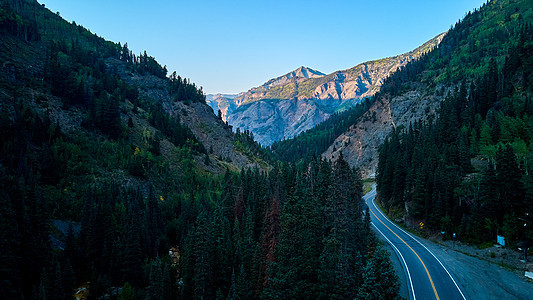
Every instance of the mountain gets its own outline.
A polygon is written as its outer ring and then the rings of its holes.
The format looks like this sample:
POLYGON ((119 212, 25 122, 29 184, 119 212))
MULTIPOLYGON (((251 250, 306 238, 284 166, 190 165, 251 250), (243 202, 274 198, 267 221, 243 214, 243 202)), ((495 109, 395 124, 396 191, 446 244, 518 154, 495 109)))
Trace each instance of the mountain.
MULTIPOLYGON (((373 96, 342 112, 338 109, 350 101, 332 93, 324 98, 258 99, 239 106, 236 111, 252 106, 275 105, 279 102, 311 103, 337 111, 329 119, 292 139, 275 143, 269 150, 254 142, 250 130, 235 130, 206 104, 228 107, 247 95, 221 95, 207 98, 193 82, 169 71, 148 53, 132 54, 127 45, 104 40, 78 24, 68 22, 34 0, 0 0, 0 215, 0 294, 7 299, 67 299, 81 295, 96 299, 297 298, 399 298, 399 284, 386 250, 379 244, 371 228, 370 213, 364 213, 362 169, 368 175, 377 159, 377 200, 387 212, 404 216, 404 225, 427 233, 477 244, 493 243, 496 235, 504 235, 509 249, 527 246, 533 235, 529 225, 533 203, 532 156, 533 130, 533 70, 533 11, 529 0, 492 0, 455 25, 434 49, 391 73, 373 96), (278 163, 273 155, 290 163, 278 163), (227 101, 227 106, 221 105, 215 99, 227 101)), ((329 77, 311 69, 302 68, 264 84, 265 96, 282 87, 297 87, 329 77)), ((305 104, 299 113, 305 125, 305 104)), ((335 76, 340 87, 348 83, 335 76)), ((289 108, 279 114, 291 115, 289 108)))
POLYGON ((377 168, 379 147, 391 132, 397 128, 405 128, 419 120, 434 120, 439 111, 441 102, 465 81, 467 85, 486 71, 488 62, 493 57, 501 70, 505 61, 510 59, 508 55, 514 48, 510 48, 510 39, 520 35, 520 26, 526 26, 530 21, 531 9, 521 1, 493 1, 488 5, 484 5, 483 9, 468 13, 464 20, 456 24, 442 39, 440 45, 417 60, 411 62, 386 79, 379 92, 371 98, 365 112, 361 113, 361 108, 351 109, 344 113, 334 115, 325 126, 318 126, 294 138, 273 144, 272 149, 281 160, 291 161, 307 155, 321 155, 328 159, 335 159, 342 153, 344 159, 348 161, 352 167, 360 168, 366 176, 375 174, 377 168), (499 29, 508 32, 503 35, 499 29))
POLYGON ((531 177, 533 161, 533 102, 531 97, 533 91, 533 8, 528 0, 494 0, 469 13, 449 30, 439 46, 385 79, 380 91, 363 104, 342 113, 336 114, 326 121, 292 139, 275 143, 270 147, 274 154, 283 161, 306 161, 319 155, 327 160, 348 162, 350 166, 363 172, 364 176, 377 179, 377 200, 387 213, 407 227, 422 234, 436 235, 445 240, 452 238, 475 245, 493 244, 498 236, 504 237, 506 247, 513 249, 526 247, 533 238, 533 230, 524 224, 531 222, 533 203, 533 181, 531 177))
POLYGON ((418 120, 427 120, 438 115, 440 104, 444 99, 462 84, 468 84, 485 72, 490 59, 495 59, 500 65, 499 69, 508 57, 511 40, 520 35, 519 29, 522 23, 531 22, 531 8, 523 3, 528 1, 492 1, 481 9, 467 14, 465 18, 454 26, 443 39, 440 45, 421 59, 406 66, 404 70, 394 74, 384 86, 367 113, 363 116, 345 132, 338 136, 323 154, 324 158, 333 159, 341 153, 351 166, 361 168, 368 174, 374 174, 377 168, 379 147, 390 133, 397 128, 406 127, 418 120), (498 28, 508 31, 502 35, 498 28), (502 15, 503 10, 506 14, 502 15))
MULTIPOLYGON (((391 93, 388 103, 389 113, 384 123, 391 123, 394 129, 379 148, 376 178, 378 195, 383 208, 403 215, 405 224, 417 224, 423 219, 429 229, 442 232, 443 238, 457 237, 463 241, 474 244, 491 243, 499 236, 504 236, 507 249, 527 248, 533 238, 533 231, 529 226, 533 205, 533 181, 531 177, 533 157, 533 122, 531 118, 533 86, 533 8, 531 1, 501 0, 487 2, 480 10, 468 15, 458 23, 434 53, 421 62, 421 71, 396 82, 400 88, 398 93, 391 93), (440 86, 432 87, 429 80, 440 82, 446 89, 444 98, 437 106, 436 114, 429 119, 415 113, 433 110, 430 102, 420 101, 422 97, 439 92, 440 86), (402 109, 398 102, 408 102, 406 95, 416 90, 420 93, 413 95, 413 104, 423 104, 402 109), (423 84, 416 89, 415 82, 423 84)), ((360 136, 356 128, 352 128, 343 137, 360 136)), ((364 128, 371 124, 355 124, 364 128)))
POLYGON ((440 34, 416 49, 404 54, 388 58, 363 63, 349 69, 335 72, 327 75, 309 68, 301 67, 280 77, 268 81, 264 84, 239 95, 228 97, 214 97, 211 107, 215 107, 214 102, 220 103, 223 118, 232 126, 251 131, 258 142, 265 146, 271 145, 273 142, 294 137, 300 133, 311 128, 327 119, 336 112, 344 110, 375 94, 380 88, 384 80, 398 69, 437 46, 445 34, 440 34))
MULTIPOLYGON (((168 253, 172 245, 182 249, 190 228, 194 226, 199 213, 208 209, 211 215, 213 207, 221 198, 224 174, 230 179, 242 170, 251 176, 269 168, 264 150, 247 135, 233 133, 230 127, 217 117, 205 102, 205 95, 195 84, 173 73, 168 75, 167 69, 145 52, 134 55, 126 45, 107 41, 74 22, 70 23, 34 0, 0 0, 0 129, 2 136, 0 147, 0 269, 0 292, 6 299, 71 299, 77 286, 96 299, 117 295, 117 287, 145 289, 149 282, 145 269, 168 253)), ((169 276, 167 293, 176 284, 170 277, 171 263, 160 263, 169 276)))
POLYGON ((238 106, 249 104, 259 100, 270 99, 275 99, 279 100, 286 99, 297 98, 298 86, 303 82, 307 81, 307 79, 315 79, 324 77, 325 74, 307 67, 302 66, 297 69, 282 76, 270 80, 258 87, 253 88, 248 91, 237 96, 235 101, 238 106))
MULTIPOLYGON (((1 86, 2 102, 7 103, 3 109, 11 110, 15 109, 11 102, 18 98, 26 104, 30 103, 25 96, 13 96, 18 86, 24 83, 28 87, 20 90, 39 94, 42 100, 30 106, 40 118, 50 118, 52 123, 58 123, 65 133, 77 133, 87 123, 95 124, 100 96, 112 96, 115 91, 110 90, 118 86, 118 93, 121 123, 116 126, 123 126, 124 119, 132 118, 135 124, 140 123, 152 132, 152 136, 162 134, 163 140, 171 140, 176 138, 161 124, 146 124, 142 119, 154 118, 154 109, 173 118, 191 134, 191 138, 207 149, 216 163, 206 168, 210 171, 221 172, 229 165, 224 161, 231 161, 234 169, 257 166, 255 158, 247 157, 234 148, 235 137, 228 126, 219 120, 205 103, 204 96, 193 83, 174 74, 167 78, 167 69, 162 67, 151 57, 146 54, 133 55, 126 46, 109 42, 91 33, 74 22, 70 24, 62 19, 59 15, 50 13, 35 1, 5 1, 5 5, 15 9, 21 16, 7 8, 2 10, 3 41, 0 53, 2 60, 2 79, 5 85, 1 86), (45 83, 44 87, 39 86, 29 79, 32 75, 41 77, 45 83), (108 95, 100 95, 99 89, 104 83, 108 95), (46 111, 52 106, 54 102, 54 112, 46 111), (20 23, 16 17, 24 19, 20 23), (75 118, 82 122, 72 122, 75 118), (128 90, 123 96, 122 90, 128 90)), ((197 158, 198 166, 204 169, 203 158, 197 158)), ((123 137, 138 134, 134 131, 126 133, 123 137)), ((101 130, 105 131, 105 127, 101 125, 101 130)))
POLYGON ((221 113, 221 117, 223 121, 227 121, 228 112, 233 112, 237 107, 234 100, 238 95, 230 94, 207 94, 206 97, 206 102, 212 109, 214 113, 218 113, 219 109, 221 113))
MULTIPOLYGON (((310 167, 318 173, 311 174, 307 165, 277 164, 248 131, 233 133, 230 126, 213 113, 201 88, 175 73, 170 73, 146 52, 134 56, 127 46, 104 40, 81 26, 64 20, 33 0, 0 0, 0 130, 2 137, 0 153, 0 293, 4 299, 71 299, 75 296, 99 299, 213 299, 222 297, 250 299, 273 298, 302 298, 301 284, 308 286, 304 298, 335 298, 351 299, 375 293, 398 299, 398 283, 386 250, 375 243, 368 218, 361 213, 363 186, 360 174, 341 161, 334 164, 317 158, 310 167), (330 246, 340 240, 345 241, 345 247, 330 246), (331 259, 319 265, 325 255, 331 259), (290 278, 286 274, 305 274, 290 278)), ((310 71, 300 70, 297 76, 314 76, 310 71)))

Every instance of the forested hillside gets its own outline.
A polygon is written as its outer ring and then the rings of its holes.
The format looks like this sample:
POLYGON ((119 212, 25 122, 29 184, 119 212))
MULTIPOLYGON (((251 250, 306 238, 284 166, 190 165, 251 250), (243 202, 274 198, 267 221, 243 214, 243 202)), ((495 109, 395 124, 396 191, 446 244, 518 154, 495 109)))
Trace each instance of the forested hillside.
POLYGON ((333 142, 338 136, 344 132, 351 126, 356 123, 363 114, 367 112, 371 104, 372 99, 365 99, 354 107, 342 112, 335 113, 330 118, 323 122, 291 139, 282 140, 271 145, 269 148, 278 159, 288 162, 293 162, 315 156, 320 156, 333 142))
POLYGON ((2 139, 0 146, 0 294, 7 299, 71 299, 76 292, 91 299, 266 298, 312 298, 397 297, 398 284, 385 251, 380 248, 369 228, 369 218, 362 211, 360 175, 340 159, 333 164, 317 159, 298 164, 280 164, 245 131, 233 134, 230 127, 210 112, 201 89, 175 73, 171 74, 146 52, 135 56, 125 45, 106 41, 73 22, 69 23, 33 0, 2 0, 0 4, 0 120, 2 139))
POLYGON ((482 74, 492 56, 500 62, 507 46, 506 22, 528 22, 530 7, 526 1, 496 1, 485 5, 481 10, 493 16, 498 16, 498 22, 491 18, 484 18, 478 9, 465 15, 465 19, 450 28, 437 48, 393 74, 382 87, 381 91, 366 114, 345 132, 338 136, 323 154, 326 159, 333 159, 342 153, 351 166, 361 168, 365 174, 374 174, 377 169, 379 147, 391 131, 400 126, 408 126, 418 120, 426 120, 435 114, 442 100, 465 80, 469 80, 482 74))
MULTIPOLYGON (((290 164, 273 170, 269 175, 262 175, 256 172, 244 172, 237 176, 226 174, 220 195, 213 204, 205 203, 199 206, 198 216, 187 234, 181 235, 184 240, 179 272, 182 277, 181 294, 187 298, 199 297, 240 299, 259 298, 303 299, 308 298, 353 298, 357 296, 367 298, 371 295, 384 295, 388 298, 397 297, 398 283, 386 252, 377 245, 370 226, 368 213, 363 219, 362 210, 362 182, 359 174, 351 170, 344 160, 338 160, 333 166, 322 160, 314 160, 309 163, 297 165, 290 164)), ((179 222, 174 232, 180 233, 185 224, 179 222)))
POLYGON ((433 76, 431 70, 439 69, 443 70, 434 81, 454 83, 456 88, 450 91, 437 112, 437 117, 396 128, 380 149, 377 178, 379 195, 383 206, 391 212, 404 211, 412 222, 424 221, 430 229, 442 231, 449 237, 455 231, 461 240, 475 243, 494 242, 497 234, 503 235, 513 248, 517 243, 533 238, 533 232, 530 226, 533 209, 533 184, 531 177, 533 122, 530 115, 533 111, 532 95, 533 81, 533 8, 525 1, 491 1, 478 11, 468 15, 450 31, 439 48, 422 63, 423 69, 408 74, 405 81, 398 81, 396 87, 388 87, 391 92, 408 88, 415 82, 433 76))

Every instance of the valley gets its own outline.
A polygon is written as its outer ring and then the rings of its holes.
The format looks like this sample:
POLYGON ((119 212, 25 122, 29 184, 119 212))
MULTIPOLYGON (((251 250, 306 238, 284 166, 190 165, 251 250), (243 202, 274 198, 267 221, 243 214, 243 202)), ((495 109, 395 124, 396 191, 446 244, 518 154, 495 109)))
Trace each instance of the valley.
MULTIPOLYGON (((491 0, 468 12, 444 33, 431 32, 432 39, 404 54, 366 61, 348 69, 326 73, 303 66, 237 94, 208 94, 183 71, 191 60, 201 69, 207 65, 197 56, 240 59, 231 68, 243 65, 250 48, 260 64, 266 59, 270 64, 312 60, 334 54, 313 56, 311 49, 328 43, 302 44, 319 40, 313 31, 323 11, 315 11, 315 22, 295 22, 291 16, 316 9, 308 5, 292 11, 272 2, 277 20, 267 19, 267 31, 261 31, 264 13, 271 8, 254 3, 231 8, 196 4, 156 3, 140 8, 137 3, 116 1, 94 9, 122 21, 126 10, 138 17, 111 29, 135 35, 131 44, 111 41, 51 10, 44 2, 33 0, 0 0, 0 294, 7 299, 388 299, 501 299, 527 299, 533 283, 523 275, 533 271, 529 261, 518 262, 531 246, 533 214, 533 26, 533 8, 527 0, 491 0), (289 37, 303 45, 295 59, 288 46, 276 52, 271 44, 289 37), (163 42, 143 42, 151 49, 136 53, 146 30, 163 42), (175 72, 147 52, 180 64, 175 72), (240 51, 224 51, 234 43, 240 51), (163 18, 171 9, 177 18, 163 18), (159 9, 157 17, 147 14, 154 8, 159 9)), ((217 70, 204 70, 214 81, 242 80, 229 76, 229 68, 217 70)), ((83 5, 64 2, 66 14, 83 5)), ((342 27, 345 41, 356 29, 342 27)), ((376 22, 396 26, 384 18, 374 18, 376 22)), ((326 38, 341 29, 331 25, 326 38)))

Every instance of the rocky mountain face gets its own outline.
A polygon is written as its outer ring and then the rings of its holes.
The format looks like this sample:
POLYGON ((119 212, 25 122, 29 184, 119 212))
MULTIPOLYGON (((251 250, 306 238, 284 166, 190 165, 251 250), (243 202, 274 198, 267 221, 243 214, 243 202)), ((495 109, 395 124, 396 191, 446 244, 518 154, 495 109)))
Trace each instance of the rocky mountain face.
POLYGON ((254 102, 240 108, 233 112, 227 119, 229 124, 233 124, 234 127, 243 128, 251 131, 258 142, 265 146, 271 145, 273 142, 288 138, 291 138, 302 132, 311 128, 330 117, 343 102, 339 100, 328 100, 306 99, 303 100, 293 99, 279 101, 273 100, 263 100, 254 102))
POLYGON ((239 95, 225 94, 210 94, 206 96, 206 102, 212 109, 216 115, 220 109, 222 120, 227 122, 227 115, 235 110, 238 106, 236 105, 234 99, 239 95))
MULTIPOLYGON (((196 161, 203 168, 215 173, 222 172, 227 168, 239 170, 245 168, 253 168, 257 167, 263 170, 266 166, 265 163, 252 157, 247 156, 236 149, 234 143, 235 137, 229 126, 215 116, 209 106, 201 102, 186 103, 172 100, 172 95, 169 94, 165 80, 152 76, 139 76, 123 72, 121 74, 123 79, 130 84, 139 88, 140 96, 150 99, 156 99, 162 102, 163 107, 171 116, 179 119, 181 123, 189 128, 194 135, 207 149, 211 157, 217 163, 206 166, 203 162, 203 158, 199 157, 196 161)), ((112 64, 116 69, 120 69, 121 63, 117 64, 112 64)))
POLYGON ((333 113, 353 106, 365 98, 370 97, 379 91, 384 80, 397 70, 437 46, 445 34, 441 34, 414 50, 404 54, 388 58, 363 63, 347 70, 337 71, 327 75, 306 67, 301 67, 280 77, 270 80, 264 84, 237 95, 209 95, 208 104, 216 111, 221 110, 223 119, 235 128, 250 130, 258 142, 265 146, 271 145, 273 142, 293 137, 330 117, 333 113))
POLYGON ((412 90, 398 96, 391 97, 387 96, 381 97, 377 100, 356 124, 352 126, 345 132, 336 138, 327 150, 322 155, 325 159, 335 160, 342 154, 344 159, 354 168, 359 168, 362 172, 364 177, 373 177, 376 171, 378 160, 378 151, 379 147, 394 129, 400 126, 407 126, 415 120, 426 120, 429 116, 434 114, 440 103, 445 97, 440 93, 430 92, 425 92, 422 89, 418 90, 412 90))
POLYGON ((297 69, 282 76, 270 80, 258 87, 255 87, 244 93, 239 94, 235 99, 235 103, 240 106, 252 103, 256 101, 273 99, 278 100, 291 99, 295 98, 300 99, 308 99, 311 97, 299 97, 299 88, 301 84, 305 85, 305 81, 323 78, 326 75, 320 72, 307 67, 302 66, 297 69))

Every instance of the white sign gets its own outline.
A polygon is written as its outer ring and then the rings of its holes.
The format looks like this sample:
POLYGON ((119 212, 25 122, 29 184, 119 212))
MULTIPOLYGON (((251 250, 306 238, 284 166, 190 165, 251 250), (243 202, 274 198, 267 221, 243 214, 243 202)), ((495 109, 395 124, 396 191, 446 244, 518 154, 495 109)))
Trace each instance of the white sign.
POLYGON ((526 271, 525 274, 526 277, 533 279, 533 272, 530 272, 526 271))

